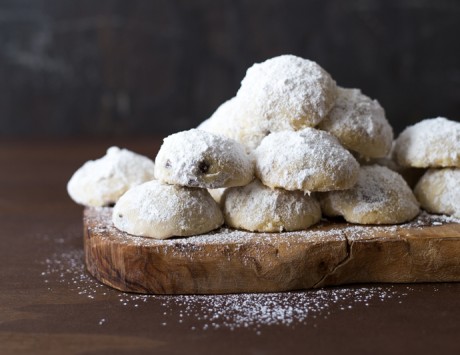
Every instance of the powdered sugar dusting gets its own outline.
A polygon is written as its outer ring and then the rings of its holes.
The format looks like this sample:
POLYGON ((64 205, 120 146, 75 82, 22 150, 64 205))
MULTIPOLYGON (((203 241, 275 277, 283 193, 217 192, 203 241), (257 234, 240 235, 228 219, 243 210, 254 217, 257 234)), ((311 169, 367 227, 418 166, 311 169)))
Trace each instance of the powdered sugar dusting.
POLYGON ((184 236, 208 232, 219 227, 223 224, 223 217, 219 207, 206 190, 165 184, 156 180, 134 187, 123 195, 114 207, 112 219, 114 224, 121 230, 136 235, 162 239, 174 236, 184 236))
POLYGON ((339 238, 346 240, 344 236, 346 232, 347 238, 360 237, 370 237, 377 233, 396 234, 400 229, 409 228, 421 228, 452 223, 460 223, 460 219, 448 216, 430 214, 423 212, 411 221, 404 224, 379 226, 371 225, 356 225, 345 223, 335 223, 324 219, 318 224, 306 230, 294 232, 270 233, 259 233, 237 230, 224 227, 208 233, 184 238, 175 238, 164 240, 159 240, 134 236, 120 231, 111 223, 112 208, 93 208, 85 210, 86 218, 91 218, 93 231, 102 233, 101 237, 106 234, 116 238, 118 243, 125 243, 130 245, 155 246, 160 246, 185 250, 192 250, 192 246, 199 247, 209 245, 245 244, 249 242, 276 245, 280 243, 287 243, 293 246, 299 242, 310 240, 319 243, 339 238), (188 248, 180 248, 184 245, 188 248))
POLYGON ((288 131, 273 133, 266 137, 255 151, 256 163, 256 174, 265 185, 272 187, 281 187, 288 190, 319 191, 325 191, 349 188, 354 185, 358 177, 359 165, 351 153, 342 147, 335 137, 326 132, 310 128, 306 128, 297 132, 288 131))
POLYGON ((422 177, 415 188, 414 192, 424 208, 431 212, 448 214, 460 218, 460 169, 447 169, 430 169, 422 177))
POLYGON ((325 130, 337 137, 346 148, 357 152, 364 157, 372 158, 385 157, 391 150, 393 139, 393 131, 385 116, 385 112, 377 100, 373 100, 365 95, 358 89, 348 89, 339 87, 337 99, 333 108, 325 119, 319 123, 318 128, 325 130))
MULTIPOLYGON (((129 294, 117 291, 98 282, 86 272, 84 264, 84 250, 73 240, 80 238, 79 233, 73 232, 53 241, 46 237, 52 251, 41 263, 41 270, 37 276, 56 302, 70 292, 80 297, 82 301, 100 305, 101 300, 120 311, 127 310, 131 313, 138 311, 145 312, 160 307, 160 312, 151 313, 150 321, 166 328, 184 326, 184 331, 210 331, 222 329, 230 330, 245 329, 260 334, 269 326, 277 326, 289 328, 305 325, 314 327, 318 319, 332 321, 336 313, 375 307, 377 302, 390 302, 404 306, 404 298, 415 291, 411 286, 375 285, 336 287, 296 292, 220 295, 184 295, 178 296, 129 294)), ((363 237, 377 228, 380 232, 391 231, 402 227, 419 228, 455 223, 460 223, 460 219, 422 212, 414 221, 398 226, 351 226, 344 223, 342 228, 332 224, 331 229, 324 231, 323 238, 346 227, 354 229, 352 234, 363 237)), ((131 242, 138 240, 143 243, 171 244, 176 243, 218 243, 220 234, 216 232, 214 234, 169 240, 159 241, 125 235, 131 242)), ((228 238, 222 242, 244 242, 249 235, 260 239, 262 243, 273 241, 272 234, 242 232, 225 229, 228 238)), ((95 230, 112 232, 117 230, 110 224, 111 208, 89 208, 98 218, 95 230)), ((100 313, 95 313, 94 320, 96 325, 103 327, 113 321, 101 308, 100 313)), ((293 237, 300 233, 282 233, 287 237, 293 237)), ((306 235, 315 236, 314 231, 306 231, 306 235)), ((322 228, 329 226, 327 221, 322 221, 322 228)), ((433 285, 434 292, 438 289, 433 285)))
MULTIPOLYGON (((75 293, 88 302, 113 301, 117 302, 112 307, 134 311, 142 311, 155 304, 162 311, 152 314, 151 321, 165 327, 176 327, 186 324, 190 325, 183 330, 194 331, 210 331, 220 329, 234 330, 245 329, 261 335, 267 326, 278 326, 290 328, 303 325, 315 326, 318 319, 327 320, 337 312, 348 312, 356 308, 372 308, 375 302, 390 302, 402 304, 406 296, 414 290, 409 286, 396 288, 387 285, 339 287, 297 292, 255 294, 211 295, 187 295, 173 296, 141 295, 118 292, 96 281, 85 270, 83 262, 84 252, 80 249, 68 249, 66 245, 63 250, 56 252, 42 262, 44 268, 40 276, 50 292, 56 297, 55 287, 62 285, 69 291, 75 293)), ((95 324, 103 327, 112 321, 101 309, 101 314, 95 314, 95 324)))
POLYGON ((243 146, 234 140, 197 129, 175 133, 165 138, 156 158, 155 175, 157 179, 168 183, 191 187, 210 188, 219 188, 245 185, 253 179, 254 168, 251 156, 247 154, 243 146))
POLYGON ((250 241, 262 244, 276 244, 280 242, 280 234, 285 238, 285 242, 294 244, 307 238, 319 242, 326 241, 332 238, 336 239, 341 230, 347 226, 345 224, 330 229, 327 222, 318 224, 308 230, 297 232, 269 233, 255 233, 223 227, 205 234, 191 236, 186 238, 173 238, 165 240, 159 240, 131 235, 118 230, 113 224, 111 219, 112 215, 112 208, 93 208, 85 210, 85 218, 91 219, 92 229, 96 233, 100 232, 102 237, 106 235, 116 238, 118 243, 124 243, 132 245, 160 246, 188 250, 192 246, 198 247, 208 245, 245 244, 250 241), (187 246, 187 248, 181 248, 181 246, 187 246))
POLYGON ((346 288, 335 288, 278 294, 273 293, 263 294, 220 295, 210 296, 180 296, 168 298, 165 303, 166 307, 182 308, 179 314, 188 318, 192 317, 202 321, 201 329, 218 329, 222 327, 234 330, 240 328, 248 328, 260 333, 264 326, 280 326, 293 327, 297 325, 312 322, 318 317, 326 319, 331 315, 331 311, 346 311, 358 307, 369 306, 369 303, 376 300, 385 301, 393 298, 401 300, 406 296, 407 292, 397 293, 391 286, 379 287, 374 286, 370 287, 346 288))
POLYGON ((279 131, 287 129, 298 129, 317 125, 323 119, 333 106, 336 96, 336 84, 329 74, 316 63, 312 61, 291 55, 282 55, 254 65, 248 69, 245 77, 242 81, 237 96, 242 101, 254 120, 266 123, 266 128, 272 131, 279 131))
POLYGON ((147 181, 154 179, 154 163, 148 158, 132 152, 128 150, 116 147, 112 147, 107 150, 107 154, 102 158, 92 161, 88 161, 79 169, 74 174, 68 183, 67 188, 69 194, 74 201, 86 206, 102 206, 115 203, 122 194, 132 187, 147 181))
POLYGON ((399 209, 406 210, 413 210, 418 214, 418 204, 407 184, 400 175, 385 167, 377 165, 361 167, 360 178, 355 188, 358 190, 358 199, 360 203, 357 203, 352 212, 359 214, 364 214, 374 210, 383 210, 387 211, 390 203, 402 203, 404 206, 395 206, 399 209), (396 201, 390 201, 390 196, 388 191, 394 192, 398 198, 396 201))
POLYGON ((233 139, 242 144, 246 147, 248 151, 252 151, 259 145, 262 140, 269 132, 263 123, 251 119, 250 116, 245 107, 236 96, 220 105, 210 118, 202 122, 197 128, 208 132, 224 136, 233 139))
POLYGON ((439 116, 438 118, 426 119, 406 128, 396 140, 394 151, 395 157, 398 163, 403 166, 408 166, 424 168, 427 167, 460 167, 460 123, 439 116))
POLYGON ((257 179, 248 185, 243 187, 236 187, 228 189, 223 198, 224 217, 227 225, 237 228, 253 231, 264 231, 268 232, 289 231, 306 229, 320 220, 321 216, 321 212, 319 204, 314 196, 309 196, 300 191, 287 191, 283 189, 272 189, 265 186, 257 179))
POLYGON ((327 192, 321 196, 321 205, 325 214, 329 216, 342 215, 348 222, 367 224, 383 224, 400 223, 413 219, 419 212, 419 204, 408 185, 399 174, 385 167, 377 165, 370 165, 360 167, 359 178, 357 184, 352 188, 348 190, 327 192))

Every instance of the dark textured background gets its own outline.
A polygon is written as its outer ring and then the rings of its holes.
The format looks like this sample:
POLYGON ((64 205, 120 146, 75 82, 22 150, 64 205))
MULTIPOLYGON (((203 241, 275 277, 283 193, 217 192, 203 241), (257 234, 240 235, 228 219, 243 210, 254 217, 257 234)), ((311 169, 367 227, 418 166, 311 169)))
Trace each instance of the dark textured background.
POLYGON ((296 54, 319 62, 342 86, 359 87, 367 94, 379 100, 386 109, 388 118, 398 132, 407 124, 423 118, 441 115, 458 120, 460 116, 460 1, 454 0, 333 0, 329 1, 269 0, 252 1, 174 0, 155 1, 151 0, 0 0, 0 136, 39 135, 111 135, 124 134, 161 135, 192 127, 210 115, 220 103, 234 95, 247 67, 254 62, 285 53, 296 54))

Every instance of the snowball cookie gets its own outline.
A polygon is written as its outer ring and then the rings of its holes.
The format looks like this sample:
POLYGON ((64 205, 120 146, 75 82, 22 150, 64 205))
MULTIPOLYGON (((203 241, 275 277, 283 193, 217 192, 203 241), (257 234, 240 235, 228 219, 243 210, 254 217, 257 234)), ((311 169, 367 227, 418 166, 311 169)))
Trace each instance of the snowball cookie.
POLYGON ((320 122, 318 128, 326 131, 337 137, 341 144, 348 149, 354 151, 367 158, 376 158, 385 157, 390 151, 392 147, 393 137, 393 131, 385 116, 385 112, 377 100, 373 100, 364 94, 358 89, 339 88, 337 99, 334 106, 325 119, 320 122))
POLYGON ((107 154, 102 158, 92 161, 88 161, 74 173, 67 185, 67 190, 71 198, 78 203, 87 206, 103 206, 115 203, 123 193, 125 193, 129 188, 154 179, 154 163, 146 157, 137 154, 125 149, 121 149, 117 147, 112 147, 107 150, 107 154))
POLYGON ((351 188, 357 181, 359 169, 359 165, 351 153, 342 147, 336 138, 326 132, 310 128, 306 128, 300 131, 286 131, 273 133, 266 137, 255 151, 256 167, 256 176, 260 178, 264 185, 274 188, 281 187, 287 190, 302 190, 306 192, 339 190, 351 188))
POLYGON ((245 108, 235 96, 218 107, 211 117, 201 123, 197 128, 198 129, 233 139, 245 146, 249 152, 250 151, 254 150, 260 143, 264 137, 270 133, 262 124, 250 120, 250 117, 245 108))
POLYGON ((306 127, 316 126, 328 113, 333 107, 336 97, 336 84, 329 74, 315 62, 291 55, 282 55, 254 65, 248 69, 245 77, 242 81, 237 96, 243 103, 254 121, 265 121, 270 131, 296 130, 306 127))
POLYGON ((113 209, 112 221, 118 229, 133 235, 161 239, 165 239, 174 236, 188 236, 206 233, 219 227, 223 224, 223 218, 221 210, 206 190, 165 184, 154 180, 129 189, 119 200, 113 209))
POLYGON ((397 163, 403 166, 407 166, 424 168, 431 167, 460 167, 460 123, 446 119, 438 116, 438 118, 426 119, 406 128, 399 136, 396 141, 394 151, 394 155, 397 163))
POLYGON ((254 166, 252 158, 247 154, 243 146, 234 140, 195 129, 171 135, 165 139, 156 158, 155 165, 155 175, 157 179, 168 183, 191 187, 210 188, 209 189, 246 185, 254 178, 254 166))
POLYGON ((417 184, 414 191, 416 196, 424 209, 430 212, 434 213, 452 215, 460 219, 460 169, 445 168, 447 169, 431 169, 427 171, 417 184))
POLYGON ((347 222, 362 224, 391 224, 402 223, 410 220, 417 216, 419 212, 419 205, 412 191, 402 177, 397 173, 385 167, 376 165, 361 167, 357 184, 351 190, 327 192, 319 195, 323 213, 327 216, 343 216, 347 222))
POLYGON ((258 179, 246 186, 229 188, 223 196, 223 203, 225 223, 230 227, 251 231, 264 232, 272 232, 293 231, 306 229, 320 220, 321 216, 321 210, 318 201, 312 196, 307 195, 300 191, 287 191, 283 189, 272 189, 263 185, 258 179))

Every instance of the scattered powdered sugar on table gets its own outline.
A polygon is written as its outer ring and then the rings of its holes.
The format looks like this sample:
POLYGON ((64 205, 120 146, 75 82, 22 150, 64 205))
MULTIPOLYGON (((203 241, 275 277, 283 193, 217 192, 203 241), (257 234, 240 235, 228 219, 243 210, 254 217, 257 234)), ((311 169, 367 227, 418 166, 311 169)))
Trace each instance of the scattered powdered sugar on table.
MULTIPOLYGON (((371 301, 379 300, 383 302, 390 299, 399 299, 401 304, 407 292, 398 292, 391 286, 373 286, 371 287, 345 287, 281 293, 217 295, 186 295, 163 298, 163 306, 179 308, 179 318, 193 318, 201 322, 201 328, 205 330, 209 328, 217 329, 223 327, 233 330, 239 328, 249 328, 260 332, 261 327, 276 325, 293 326, 306 323, 320 317, 327 319, 333 312, 350 310, 355 307, 368 307, 371 301)), ((408 293, 411 288, 407 286, 408 293)))
MULTIPOLYGON (((90 302, 115 301, 124 309, 131 311, 144 310, 152 305, 160 306, 161 311, 152 315, 152 320, 162 326, 193 324, 188 329, 195 330, 230 329, 248 329, 260 334, 266 326, 294 327, 303 325, 316 326, 316 320, 328 319, 338 312, 345 312, 375 306, 376 302, 396 302, 402 304, 405 297, 415 290, 409 286, 377 285, 335 287, 294 292, 274 293, 215 295, 144 295, 119 292, 100 283, 90 276, 84 268, 84 249, 69 246, 69 240, 79 237, 73 233, 55 240, 55 253, 42 261, 43 269, 40 276, 50 292, 55 293, 55 297, 66 292, 73 292, 90 302)), ((460 219, 422 212, 415 220, 402 226, 415 228, 453 223, 460 223, 460 219)), ((398 226, 374 227, 353 225, 346 228, 353 234, 365 234, 372 228, 377 228, 382 231, 396 231, 398 226)), ((201 236, 164 241, 169 243, 186 242, 203 243, 210 238, 213 242, 217 242, 213 236, 205 235, 201 236)), ((229 240, 243 241, 250 233, 229 230, 229 240)), ((110 323, 110 319, 103 313, 96 318, 96 324, 103 326, 110 323)), ((102 208, 109 216, 111 208, 102 208)), ((265 239, 270 240, 270 234, 263 234, 265 239)), ((294 233, 283 233, 289 236, 294 233)))
MULTIPOLYGON (((96 281, 86 272, 83 261, 84 255, 83 250, 75 249, 56 253, 44 260, 45 270, 40 274, 45 283, 62 284, 71 292, 76 292, 82 297, 95 302, 117 300, 120 306, 134 309, 141 309, 153 301, 161 306, 162 310, 159 314, 152 314, 152 320, 157 321, 159 325, 166 326, 175 324, 192 323, 189 330, 202 330, 223 328, 232 330, 243 328, 252 330, 260 334, 265 326, 280 326, 293 327, 304 324, 314 323, 319 318, 327 319, 331 314, 342 311, 349 311, 356 307, 369 307, 371 302, 397 300, 400 304, 412 289, 408 285, 402 292, 389 285, 382 286, 340 287, 295 292, 248 294, 211 295, 145 295, 124 293, 112 289, 96 281)), ((102 326, 111 321, 103 314, 97 321, 98 325, 102 326)), ((49 286, 48 291, 53 292, 53 288, 49 286)))
MULTIPOLYGON (((94 279, 86 272, 83 259, 84 259, 84 251, 79 249, 76 249, 54 254, 44 260, 45 270, 40 274, 46 284, 50 284, 50 279, 55 283, 67 285, 70 290, 75 291, 80 295, 93 299, 97 296, 106 296, 109 288, 94 279)), ((48 287, 48 291, 54 291, 52 287, 48 287)))

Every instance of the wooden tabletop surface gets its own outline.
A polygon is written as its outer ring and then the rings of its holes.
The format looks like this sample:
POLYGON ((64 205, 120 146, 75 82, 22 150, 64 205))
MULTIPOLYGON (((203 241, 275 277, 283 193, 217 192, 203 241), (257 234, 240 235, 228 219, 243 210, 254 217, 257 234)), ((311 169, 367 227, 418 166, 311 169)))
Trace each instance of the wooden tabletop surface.
POLYGON ((128 139, 76 140, 3 140, 0 144, 0 354, 128 354, 142 352, 165 354, 267 354, 328 353, 353 354, 365 353, 384 354, 460 354, 460 283, 356 285, 295 293, 215 296, 142 296, 118 292, 100 284, 89 276, 83 265, 82 232, 82 208, 74 204, 67 195, 65 185, 70 176, 84 161, 102 156, 109 145, 116 144, 153 157, 161 144, 159 139, 128 139))

